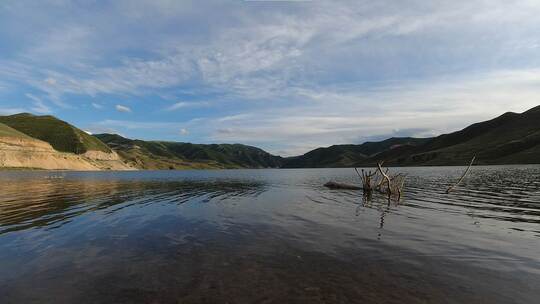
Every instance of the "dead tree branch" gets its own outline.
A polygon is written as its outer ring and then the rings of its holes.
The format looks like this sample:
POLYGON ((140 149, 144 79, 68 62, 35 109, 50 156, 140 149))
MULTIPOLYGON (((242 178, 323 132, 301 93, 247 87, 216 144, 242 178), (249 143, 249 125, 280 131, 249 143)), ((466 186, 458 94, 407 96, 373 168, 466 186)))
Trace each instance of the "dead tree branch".
POLYGON ((475 160, 476 155, 475 157, 474 155, 469 165, 466 170, 457 182, 453 185, 449 187, 446 191, 447 195, 449 193, 456 187, 461 183, 470 170, 475 160))
POLYGON ((389 200, 393 198, 397 199, 398 202, 401 198, 406 176, 405 174, 399 173, 394 175, 389 174, 389 168, 383 169, 383 162, 377 164, 377 169, 374 171, 361 169, 360 171, 356 168, 354 168, 362 183, 362 187, 354 185, 335 182, 332 181, 325 184, 326 187, 334 189, 363 190, 364 194, 370 196, 374 190, 383 194, 387 194, 389 200))
POLYGON ((389 176, 383 171, 381 163, 377 163, 379 172, 382 176, 386 182, 387 184, 387 193, 389 197, 392 195, 392 182, 389 176))

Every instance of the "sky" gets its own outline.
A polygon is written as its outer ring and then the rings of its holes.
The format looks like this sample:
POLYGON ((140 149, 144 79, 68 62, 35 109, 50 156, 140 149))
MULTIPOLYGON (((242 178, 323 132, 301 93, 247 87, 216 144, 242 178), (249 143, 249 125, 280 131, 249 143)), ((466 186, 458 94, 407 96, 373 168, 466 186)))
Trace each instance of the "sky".
POLYGON ((239 143, 257 146, 275 154, 286 156, 302 154, 316 147, 383 139, 394 136, 426 137, 459 130, 472 123, 493 118, 507 111, 522 112, 540 103, 540 1, 514 0, 426 1, 422 0, 370 1, 260 1, 117 0, 113 1, 27 0, 1 0, 0 5, 0 115, 28 112, 41 115, 53 115, 92 133, 116 133, 130 138, 205 143, 239 143))

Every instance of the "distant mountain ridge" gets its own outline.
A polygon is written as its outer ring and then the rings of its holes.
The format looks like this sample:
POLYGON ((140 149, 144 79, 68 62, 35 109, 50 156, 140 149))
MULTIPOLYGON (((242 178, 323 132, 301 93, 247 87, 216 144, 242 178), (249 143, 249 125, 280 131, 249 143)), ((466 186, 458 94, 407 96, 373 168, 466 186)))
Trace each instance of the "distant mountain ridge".
POLYGON ((376 143, 365 143, 360 145, 342 145, 316 149, 301 156, 286 159, 283 166, 288 168, 317 167, 352 167, 373 166, 382 161, 388 165, 397 166, 458 165, 466 164, 476 154, 477 164, 540 164, 540 105, 520 114, 509 112, 490 120, 471 125, 459 131, 430 138, 393 138, 376 143), (375 148, 366 152, 365 147, 370 144, 375 148))
POLYGON ((282 162, 282 158, 278 156, 274 156, 258 148, 239 144, 197 144, 177 142, 153 141, 134 140, 125 138, 115 134, 98 134, 94 136, 108 145, 120 155, 130 164, 136 167, 144 169, 175 169, 198 168, 277 168, 281 166, 282 162))
POLYGON ((374 166, 383 160, 387 166, 464 165, 475 155, 477 164, 540 164, 540 105, 520 114, 509 112, 490 120, 473 124, 461 130, 431 138, 396 137, 377 142, 367 142, 362 144, 334 145, 329 147, 316 149, 299 156, 285 158, 273 155, 259 148, 240 144, 197 144, 177 142, 133 140, 114 134, 100 134, 92 136, 68 123, 51 116, 37 116, 25 113, 8 116, 0 116, 0 168, 14 166, 54 169, 78 169, 82 170, 125 169, 217 169, 240 168, 317 168, 340 167, 363 167, 374 166))
POLYGON ((441 135, 432 139, 413 153, 403 164, 422 162, 428 165, 449 164, 455 164, 462 163, 476 154, 479 163, 488 164, 508 164, 531 163, 540 163, 540 115, 540 105, 520 114, 509 112, 490 120, 474 124, 462 130, 448 134, 441 135))
POLYGON ((334 167, 353 167, 366 162, 380 153, 401 147, 408 146, 418 146, 423 144, 429 140, 429 138, 414 138, 408 137, 400 138, 394 137, 378 142, 368 142, 358 145, 334 145, 327 148, 318 148, 300 156, 287 158, 283 164, 283 168, 302 168, 311 167, 315 168, 334 167))

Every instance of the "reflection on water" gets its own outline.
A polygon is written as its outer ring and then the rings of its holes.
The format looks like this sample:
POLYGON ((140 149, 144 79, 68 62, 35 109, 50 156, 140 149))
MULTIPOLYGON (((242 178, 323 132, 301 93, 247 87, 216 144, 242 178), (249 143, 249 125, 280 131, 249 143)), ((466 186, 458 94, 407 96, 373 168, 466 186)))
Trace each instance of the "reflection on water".
POLYGON ((366 208, 376 209, 379 213, 380 222, 379 223, 379 232, 376 239, 380 240, 382 235, 382 230, 384 227, 384 223, 385 217, 391 210, 392 206, 397 207, 401 201, 390 200, 392 199, 387 199, 384 195, 376 196, 376 200, 373 193, 364 193, 362 196, 362 204, 356 208, 356 216, 359 216, 361 211, 362 211, 366 208))
POLYGON ((516 167, 476 167, 460 187, 450 194, 443 192, 462 172, 463 168, 401 168, 408 176, 405 195, 401 202, 389 202, 384 195, 364 196, 361 191, 327 189, 322 186, 328 179, 357 184, 358 178, 352 169, 258 170, 96 173, 0 172, 0 303, 371 303, 534 303, 540 296, 540 172, 538 166, 516 167))
POLYGON ((225 199, 237 196, 256 196, 264 190, 264 184, 255 182, 239 182, 221 181, 217 182, 205 181, 173 182, 151 182, 131 181, 127 182, 116 180, 111 181, 103 180, 96 180, 52 181, 48 179, 40 180, 26 180, 6 181, 1 187, 4 198, 0 203, 0 234, 12 231, 23 230, 34 227, 56 228, 69 222, 71 218, 90 212, 106 208, 106 213, 111 213, 130 206, 160 203, 168 203, 181 204, 195 198, 202 202, 208 202, 214 198, 225 199))

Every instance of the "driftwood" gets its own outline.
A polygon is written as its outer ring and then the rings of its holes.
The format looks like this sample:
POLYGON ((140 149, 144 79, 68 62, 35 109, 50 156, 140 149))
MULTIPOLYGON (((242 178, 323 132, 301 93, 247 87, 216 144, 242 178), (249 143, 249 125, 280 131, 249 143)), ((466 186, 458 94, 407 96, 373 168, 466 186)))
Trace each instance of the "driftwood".
POLYGON ((323 186, 330 188, 331 189, 338 189, 355 190, 359 190, 363 189, 361 187, 349 184, 341 183, 331 181, 327 183, 323 186))
POLYGON ((386 182, 387 188, 386 192, 390 197, 392 194, 392 181, 389 176, 385 173, 383 171, 381 162, 377 164, 379 172, 382 176, 383 177, 383 181, 381 184, 381 185, 385 182, 386 182))
POLYGON ((383 170, 383 163, 377 163, 377 170, 373 172, 368 170, 367 172, 362 169, 360 174, 356 168, 355 169, 357 173, 361 176, 363 187, 364 193, 370 193, 376 191, 388 195, 389 200, 393 197, 397 198, 398 202, 400 199, 402 194, 402 190, 404 186, 406 175, 401 173, 393 175, 389 175, 389 169, 383 170))
POLYGON ((450 193, 451 191, 461 183, 470 170, 475 160, 476 156, 473 156, 473 157, 469 165, 466 170, 460 178, 455 184, 451 186, 446 190, 446 194, 450 193))
POLYGON ((404 186, 406 175, 401 173, 393 175, 389 175, 389 169, 384 170, 382 167, 383 163, 377 163, 377 170, 373 171, 365 171, 363 168, 360 173, 356 167, 355 170, 362 182, 362 187, 354 185, 335 182, 332 181, 325 184, 324 186, 333 189, 362 190, 365 195, 371 195, 372 191, 376 191, 388 195, 389 200, 394 197, 399 201, 402 195, 402 191, 404 186))

